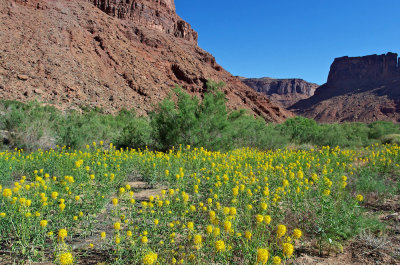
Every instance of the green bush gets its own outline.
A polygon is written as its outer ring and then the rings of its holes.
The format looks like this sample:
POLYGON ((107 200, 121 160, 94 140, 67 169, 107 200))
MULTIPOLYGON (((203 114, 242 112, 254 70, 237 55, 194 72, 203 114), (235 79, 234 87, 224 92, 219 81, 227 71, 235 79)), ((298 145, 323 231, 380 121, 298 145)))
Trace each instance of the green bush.
POLYGON ((391 122, 385 121, 378 121, 370 124, 369 125, 369 130, 368 137, 371 139, 380 139, 382 136, 390 134, 400 134, 400 126, 397 124, 391 122))
POLYGON ((353 147, 362 147, 370 144, 370 141, 368 137, 368 128, 366 124, 360 123, 345 123, 341 124, 323 124, 319 125, 320 129, 317 136, 314 138, 315 140, 313 143, 317 145, 325 146, 329 145, 330 146, 353 147))
POLYGON ((381 142, 384 144, 395 144, 400 145, 400 134, 388 134, 390 135, 386 135, 382 137, 381 138, 381 142))
POLYGON ((320 126, 314 120, 305 118, 300 116, 296 116, 298 117, 287 119, 285 122, 278 126, 282 134, 287 135, 292 141, 300 144, 303 143, 315 143, 317 138, 320 133, 320 126))
POLYGON ((263 119, 259 118, 255 118, 244 110, 228 112, 225 96, 220 90, 224 83, 207 82, 208 90, 201 101, 195 96, 191 96, 178 87, 174 89, 177 99, 175 103, 171 97, 161 102, 156 110, 150 115, 151 119, 151 126, 153 130, 153 139, 157 149, 165 151, 175 146, 181 145, 190 145, 196 147, 203 147, 209 150, 228 150, 245 146, 266 149, 282 147, 288 142, 288 137, 283 135, 272 125, 267 125, 263 119))
POLYGON ((286 146, 289 141, 289 137, 283 134, 277 129, 275 124, 266 124, 264 120, 259 117, 256 119, 242 110, 242 111, 233 112, 229 118, 230 124, 230 128, 229 133, 227 136, 227 141, 232 143, 231 148, 248 147, 254 147, 262 149, 273 149, 282 148, 286 146))
POLYGON ((123 129, 121 134, 116 138, 114 142, 117 148, 133 147, 136 148, 144 149, 147 147, 152 147, 153 143, 151 133, 152 129, 150 123, 148 119, 143 117, 139 118, 134 118, 130 119, 128 125, 123 129))
POLYGON ((9 138, 8 148, 22 148, 28 151, 32 150, 53 148, 57 144, 74 148, 81 148, 88 142, 103 140, 110 143, 122 130, 127 123, 129 117, 122 115, 115 116, 102 114, 97 110, 89 110, 88 112, 80 113, 73 111, 62 113, 53 107, 40 105, 38 102, 30 102, 26 104, 12 101, 1 101, 0 104, 1 117, 0 122, 0 128, 9 138))
POLYGON ((214 149, 223 148, 226 143, 226 131, 229 127, 228 114, 225 102, 225 95, 218 89, 223 85, 222 83, 208 82, 208 91, 201 102, 196 96, 191 96, 178 87, 174 89, 177 99, 176 104, 170 97, 162 101, 150 116, 156 148, 164 151, 180 144, 196 146, 202 146, 209 149, 214 149))
POLYGON ((391 122, 381 121, 368 124, 361 123, 319 124, 313 120, 302 117, 289 118, 282 124, 266 123, 262 118, 256 118, 245 110, 230 111, 226 106, 225 94, 219 90, 225 84, 208 81, 207 86, 207 93, 203 94, 203 98, 192 96, 177 86, 171 95, 156 106, 155 110, 147 117, 137 117, 134 112, 123 109, 116 115, 105 114, 102 109, 82 107, 82 113, 76 111, 62 112, 52 107, 41 104, 35 101, 26 104, 14 101, 0 101, 0 126, 1 134, 7 138, 7 144, 0 148, 22 148, 28 151, 55 147, 56 144, 77 149, 83 148, 88 143, 95 141, 103 141, 107 144, 112 142, 121 148, 129 147, 134 148, 146 148, 163 151, 182 145, 190 145, 194 147, 203 147, 210 150, 219 150, 224 151, 242 147, 252 147, 262 149, 273 149, 282 148, 291 143, 300 148, 308 148, 314 146, 362 147, 376 142, 400 144, 400 125, 391 122))
POLYGON ((1 121, 0 129, 4 130, 8 136, 9 145, 12 147, 18 147, 26 150, 47 149, 55 147, 55 140, 52 125, 57 118, 56 109, 49 106, 43 106, 36 102, 30 102, 27 104, 11 101, 3 101, 1 107, 3 113, 1 121))

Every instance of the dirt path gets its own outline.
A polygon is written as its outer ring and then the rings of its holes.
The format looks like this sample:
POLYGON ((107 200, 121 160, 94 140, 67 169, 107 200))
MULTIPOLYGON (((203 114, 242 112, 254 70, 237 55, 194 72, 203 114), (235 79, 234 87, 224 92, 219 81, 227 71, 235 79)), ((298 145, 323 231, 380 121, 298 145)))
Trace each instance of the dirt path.
MULTIPOLYGON (((112 224, 108 222, 106 222, 108 217, 113 209, 113 206, 111 202, 111 198, 117 196, 117 194, 110 194, 110 203, 97 215, 97 220, 96 225, 93 230, 93 236, 82 238, 78 238, 73 242, 71 243, 72 249, 76 252, 79 259, 78 264, 93 265, 106 261, 110 258, 104 250, 99 248, 101 245, 101 239, 99 235, 103 230, 108 235, 112 235, 114 230, 112 224), (94 244, 91 249, 90 244, 94 244)), ((133 198, 137 201, 149 201, 150 197, 153 196, 161 195, 161 191, 167 187, 163 186, 153 186, 146 182, 144 182, 140 176, 134 176, 132 175, 127 178, 128 180, 127 184, 129 184, 134 192, 133 198)), ((140 207, 139 203, 138 207, 140 207)))

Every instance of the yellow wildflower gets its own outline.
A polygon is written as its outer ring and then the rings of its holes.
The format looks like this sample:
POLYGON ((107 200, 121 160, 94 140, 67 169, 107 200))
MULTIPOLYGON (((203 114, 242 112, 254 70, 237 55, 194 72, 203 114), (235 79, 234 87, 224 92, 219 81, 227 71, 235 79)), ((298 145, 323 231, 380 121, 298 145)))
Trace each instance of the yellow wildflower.
POLYGON ((285 225, 281 224, 279 224, 277 228, 277 237, 280 238, 286 234, 286 230, 287 230, 285 225))
POLYGON ((73 257, 71 253, 70 252, 66 252, 59 255, 59 260, 61 265, 72 265, 74 260, 73 261, 73 257))
POLYGON ((121 226, 120 228, 120 223, 119 222, 115 222, 114 225, 114 229, 116 230, 120 230, 121 226))
POLYGON ((40 222, 40 226, 43 228, 47 226, 48 222, 47 220, 41 220, 40 222))
POLYGON ((299 239, 302 235, 302 231, 299 229, 294 229, 293 233, 293 237, 296 239, 299 239))
POLYGON ((158 255, 156 253, 152 252, 151 252, 147 254, 143 257, 143 263, 146 265, 151 265, 156 263, 157 261, 158 255))
POLYGON ((266 264, 268 260, 269 256, 269 253, 267 249, 258 249, 257 252, 257 263, 266 264))
POLYGON ((281 264, 281 258, 278 256, 274 256, 272 259, 273 263, 277 265, 281 264))
POLYGON ((66 229, 60 229, 58 233, 58 236, 61 241, 65 241, 64 240, 67 236, 68 234, 66 229))
POLYGON ((291 257, 293 253, 294 249, 294 246, 292 244, 288 243, 283 243, 283 254, 287 257, 291 257))
POLYGON ((217 252, 221 252, 225 251, 225 244, 223 240, 219 240, 215 242, 215 248, 217 252))

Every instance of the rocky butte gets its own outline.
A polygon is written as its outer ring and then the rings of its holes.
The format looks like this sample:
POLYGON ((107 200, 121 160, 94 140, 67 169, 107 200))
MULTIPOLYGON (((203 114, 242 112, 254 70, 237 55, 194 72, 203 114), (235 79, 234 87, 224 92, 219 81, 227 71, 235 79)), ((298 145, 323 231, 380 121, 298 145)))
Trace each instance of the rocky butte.
POLYGON ((379 55, 372 55, 360 57, 347 57, 336 58, 331 65, 327 83, 318 88, 313 96, 308 99, 302 100, 297 103, 290 108, 299 114, 312 118, 322 122, 332 122, 355 121, 370 122, 380 120, 387 120, 400 122, 400 62, 397 53, 390 53, 379 55))
POLYGON ((314 83, 310 83, 302 79, 275 79, 267 77, 259 78, 249 78, 239 77, 245 84, 252 88, 256 91, 266 94, 271 101, 271 102, 282 105, 283 107, 288 108, 300 100, 309 98, 314 95, 315 90, 320 86, 314 83))
POLYGON ((99 107, 108 112, 112 113, 122 108, 135 109, 138 114, 145 114, 152 110, 154 106, 169 94, 175 85, 179 85, 189 92, 200 97, 206 90, 206 80, 224 81, 226 85, 223 90, 228 100, 228 106, 233 109, 244 108, 268 121, 281 121, 294 114, 270 102, 266 96, 254 91, 221 67, 212 55, 197 46, 197 33, 175 13, 174 0, 15 0, 1 0, 0 8, 0 98, 24 101, 36 99, 43 102, 55 105, 63 109, 79 109, 83 106, 99 107))

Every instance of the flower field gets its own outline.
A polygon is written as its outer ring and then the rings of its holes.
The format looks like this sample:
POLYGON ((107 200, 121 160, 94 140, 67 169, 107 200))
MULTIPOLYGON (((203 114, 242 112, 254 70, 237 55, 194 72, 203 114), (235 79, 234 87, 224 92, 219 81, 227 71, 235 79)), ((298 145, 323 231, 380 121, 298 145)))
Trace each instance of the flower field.
POLYGON ((240 149, 225 153, 209 151, 188 146, 165 153, 142 150, 116 150, 112 145, 104 147, 102 143, 93 143, 84 150, 78 151, 62 147, 52 150, 27 153, 20 150, 0 152, 0 247, 14 259, 36 261, 49 260, 59 264, 80 264, 84 256, 94 252, 102 256, 102 262, 113 264, 290 264, 296 256, 296 249, 301 248, 305 241, 315 240, 321 250, 329 244, 341 247, 341 243, 366 228, 362 211, 363 196, 355 188, 361 170, 369 172, 400 172, 400 158, 398 145, 376 145, 356 150, 344 150, 326 147, 308 150, 289 150, 261 151, 254 149, 240 149), (132 178, 139 179, 156 187, 158 192, 145 198, 137 196, 137 189, 132 183, 132 178))

